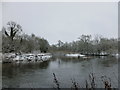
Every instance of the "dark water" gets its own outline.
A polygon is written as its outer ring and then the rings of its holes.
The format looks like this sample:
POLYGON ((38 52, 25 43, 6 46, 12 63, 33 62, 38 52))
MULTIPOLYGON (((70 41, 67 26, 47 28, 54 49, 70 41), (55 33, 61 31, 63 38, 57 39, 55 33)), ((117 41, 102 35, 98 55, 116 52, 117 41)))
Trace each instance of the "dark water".
POLYGON ((50 60, 46 62, 41 63, 37 63, 19 64, 3 64, 2 69, 4 70, 2 71, 3 77, 3 87, 14 88, 42 88, 55 87, 55 84, 52 82, 54 81, 53 74, 54 72, 56 75, 56 76, 60 83, 60 87, 70 88, 72 85, 72 81, 76 81, 80 86, 81 87, 85 87, 85 80, 88 80, 89 82, 89 75, 90 73, 94 73, 96 85, 96 87, 103 87, 103 83, 101 77, 101 76, 106 75, 108 79, 109 77, 111 80, 112 87, 118 87, 118 62, 116 58, 114 57, 103 57, 101 58, 97 57, 86 59, 81 59, 83 58, 78 59, 66 58, 62 58, 58 57, 60 58, 53 58, 50 60))

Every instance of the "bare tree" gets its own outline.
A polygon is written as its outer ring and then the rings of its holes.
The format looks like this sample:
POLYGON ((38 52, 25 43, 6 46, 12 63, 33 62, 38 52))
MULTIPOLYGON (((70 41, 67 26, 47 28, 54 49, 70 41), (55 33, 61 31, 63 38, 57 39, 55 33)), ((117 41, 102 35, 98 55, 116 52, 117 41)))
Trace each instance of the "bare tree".
POLYGON ((3 29, 5 33, 6 36, 10 38, 10 39, 12 42, 14 38, 17 33, 22 31, 22 27, 18 24, 15 22, 11 21, 7 23, 7 25, 8 27, 3 29))
POLYGON ((15 51, 15 43, 14 39, 16 35, 20 33, 22 31, 22 27, 18 24, 15 22, 11 21, 7 23, 7 27, 6 28, 4 27, 2 28, 2 32, 5 37, 7 38, 8 42, 7 46, 8 48, 8 52, 12 52, 15 51))

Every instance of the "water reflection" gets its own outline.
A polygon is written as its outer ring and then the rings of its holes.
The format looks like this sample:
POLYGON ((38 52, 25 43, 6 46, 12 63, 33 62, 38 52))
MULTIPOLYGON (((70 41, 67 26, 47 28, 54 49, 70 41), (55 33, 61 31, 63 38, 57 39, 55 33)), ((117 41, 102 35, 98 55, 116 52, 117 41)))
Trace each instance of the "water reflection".
POLYGON ((45 61, 47 62, 39 63, 27 63, 21 64, 23 63, 17 64, 3 64, 2 66, 3 72, 3 76, 7 76, 7 77, 11 78, 17 75, 18 74, 22 74, 27 72, 31 72, 31 73, 35 71, 33 70, 42 69, 47 69, 47 68, 49 65, 49 61, 45 61))
POLYGON ((114 57, 105 57, 101 58, 98 58, 98 64, 100 64, 105 67, 110 67, 115 64, 118 64, 118 59, 114 57))
MULTIPOLYGON (((61 87, 66 87, 70 88, 72 83, 71 80, 72 79, 74 78, 76 81, 82 85, 83 81, 84 83, 86 79, 89 79, 88 76, 91 72, 95 73, 97 79, 103 75, 105 75, 111 78, 112 78, 113 85, 111 86, 117 87, 118 72, 117 70, 118 64, 117 66, 118 61, 116 58, 112 57, 93 57, 85 59, 81 58, 78 59, 76 58, 55 57, 50 60, 45 62, 40 63, 36 62, 38 63, 19 64, 3 64, 2 68, 3 70, 3 87, 10 87, 8 88, 15 87, 13 88, 20 87, 26 87, 30 88, 32 87, 36 88, 43 87, 43 88, 48 87, 53 87, 53 77, 52 73, 56 73, 57 77, 61 83, 61 87)), ((102 84, 98 82, 99 83, 98 87, 101 87, 102 85, 102 84)))

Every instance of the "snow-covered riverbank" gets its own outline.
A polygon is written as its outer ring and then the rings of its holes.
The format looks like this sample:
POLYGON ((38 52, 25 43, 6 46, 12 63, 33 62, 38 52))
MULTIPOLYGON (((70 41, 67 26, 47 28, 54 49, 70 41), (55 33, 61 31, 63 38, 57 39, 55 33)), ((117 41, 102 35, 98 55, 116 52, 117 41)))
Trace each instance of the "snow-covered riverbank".
POLYGON ((70 54, 65 54, 66 57, 70 57, 81 58, 79 57, 85 58, 89 56, 112 56, 118 58, 120 57, 118 53, 114 54, 108 54, 104 53, 96 54, 89 54, 83 55, 85 54, 73 53, 75 54, 72 53, 70 54))
POLYGON ((71 57, 84 57, 86 55, 78 54, 67 54, 64 56, 71 57))
POLYGON ((52 56, 52 54, 48 53, 32 54, 31 53, 27 54, 21 54, 17 55, 14 53, 7 53, 3 54, 3 55, 2 59, 3 57, 3 61, 1 62, 5 63, 9 63, 16 62, 14 63, 27 62, 39 62, 37 61, 41 62, 49 60, 52 56))

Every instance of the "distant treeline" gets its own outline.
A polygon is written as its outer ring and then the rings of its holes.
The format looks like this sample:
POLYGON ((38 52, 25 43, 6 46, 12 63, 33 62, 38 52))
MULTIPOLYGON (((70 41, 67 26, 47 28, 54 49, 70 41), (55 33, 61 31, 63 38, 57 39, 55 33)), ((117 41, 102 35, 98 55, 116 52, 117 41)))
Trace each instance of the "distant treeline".
POLYGON ((16 52, 23 52, 28 53, 36 51, 39 51, 44 52, 44 53, 53 51, 53 52, 57 51, 74 52, 85 53, 83 54, 90 53, 99 53, 103 52, 110 53, 117 53, 118 49, 118 39, 112 38, 111 39, 105 38, 99 35, 96 35, 93 39, 91 35, 81 35, 78 39, 77 41, 69 42, 71 43, 66 42, 62 42, 60 39, 57 44, 51 45, 49 45, 48 41, 46 39, 39 37, 35 36, 34 34, 28 35, 23 33, 22 27, 18 24, 12 21, 11 21, 7 23, 7 27, 3 27, 2 30, 2 51, 3 53, 16 52))
POLYGON ((111 39, 105 38, 100 35, 96 35, 93 39, 91 35, 82 35, 77 39, 79 40, 68 43, 67 42, 63 43, 63 42, 59 40, 58 43, 59 44, 53 45, 51 46, 52 50, 57 51, 55 50, 61 51, 76 52, 85 54, 89 54, 94 53, 94 54, 107 53, 109 54, 118 53, 118 39, 112 38, 111 39))

